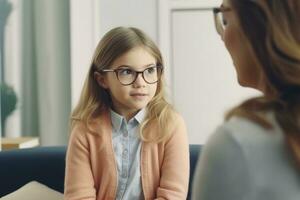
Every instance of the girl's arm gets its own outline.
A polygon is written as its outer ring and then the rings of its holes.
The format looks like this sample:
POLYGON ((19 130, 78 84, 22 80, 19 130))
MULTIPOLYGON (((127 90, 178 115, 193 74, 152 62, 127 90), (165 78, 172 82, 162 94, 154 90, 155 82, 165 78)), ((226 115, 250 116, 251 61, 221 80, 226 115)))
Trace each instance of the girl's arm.
POLYGON ((178 115, 176 121, 174 121, 174 131, 171 136, 169 140, 165 143, 164 158, 161 170, 161 176, 159 188, 157 190, 157 199, 183 200, 185 200, 187 196, 188 191, 189 173, 189 145, 187 137, 187 132, 186 127, 184 121, 181 116, 178 115))
POLYGON ((220 127, 216 132, 208 141, 205 145, 196 169, 192 192, 192 200, 233 200, 244 199, 250 190, 251 191, 249 171, 241 147, 224 127, 220 127))
POLYGON ((85 130, 83 126, 77 125, 73 129, 71 134, 67 152, 66 161, 66 167, 64 199, 67 200, 77 200, 81 199, 88 200, 96 200, 96 192, 94 186, 94 181, 91 169, 89 151, 88 144, 87 140, 85 136, 85 130))

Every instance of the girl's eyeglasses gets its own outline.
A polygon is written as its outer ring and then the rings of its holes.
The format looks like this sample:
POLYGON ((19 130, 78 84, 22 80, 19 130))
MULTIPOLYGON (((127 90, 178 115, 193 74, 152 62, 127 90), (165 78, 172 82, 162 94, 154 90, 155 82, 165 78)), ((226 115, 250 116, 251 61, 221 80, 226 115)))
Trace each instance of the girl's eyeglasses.
POLYGON ((114 72, 117 78, 122 85, 129 85, 133 84, 136 80, 139 74, 142 74, 142 76, 146 83, 151 84, 157 83, 162 74, 163 68, 162 66, 158 65, 150 65, 152 66, 148 67, 142 71, 137 71, 132 69, 128 66, 120 66, 116 69, 106 69, 100 70, 101 73, 114 72))

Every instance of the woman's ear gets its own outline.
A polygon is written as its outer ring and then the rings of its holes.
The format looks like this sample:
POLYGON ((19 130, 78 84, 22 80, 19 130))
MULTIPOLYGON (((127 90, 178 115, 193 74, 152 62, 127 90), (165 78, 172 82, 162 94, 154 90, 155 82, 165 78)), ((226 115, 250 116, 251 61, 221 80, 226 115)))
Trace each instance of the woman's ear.
POLYGON ((108 89, 108 85, 106 79, 106 77, 102 74, 98 72, 94 72, 94 77, 99 85, 103 88, 106 89, 108 89))

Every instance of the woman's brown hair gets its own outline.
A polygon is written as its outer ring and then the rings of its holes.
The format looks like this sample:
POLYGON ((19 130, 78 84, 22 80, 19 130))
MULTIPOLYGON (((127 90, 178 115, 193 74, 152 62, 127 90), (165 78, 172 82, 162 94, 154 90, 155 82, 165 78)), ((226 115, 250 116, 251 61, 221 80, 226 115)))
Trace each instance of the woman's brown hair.
POLYGON ((247 100, 237 107, 233 109, 227 114, 226 119, 234 115, 242 116, 250 119, 258 123, 266 128, 272 128, 271 124, 261 114, 262 112, 273 111, 276 119, 285 134, 287 143, 299 168, 300 168, 300 24, 300 0, 230 0, 231 6, 238 16, 241 29, 249 42, 264 74, 266 90, 264 96, 247 100))

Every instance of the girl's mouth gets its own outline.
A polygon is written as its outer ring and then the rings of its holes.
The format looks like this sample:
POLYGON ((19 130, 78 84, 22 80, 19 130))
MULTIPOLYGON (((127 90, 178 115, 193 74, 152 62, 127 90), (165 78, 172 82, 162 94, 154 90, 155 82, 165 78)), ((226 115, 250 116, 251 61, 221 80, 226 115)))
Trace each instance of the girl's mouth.
POLYGON ((141 93, 134 93, 130 94, 130 96, 147 96, 147 94, 141 93))

